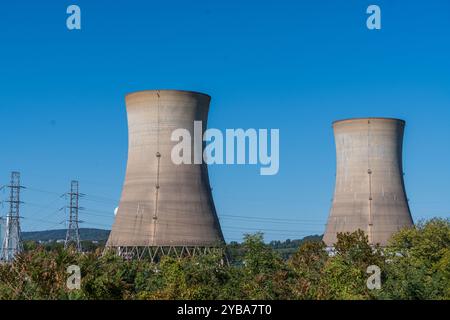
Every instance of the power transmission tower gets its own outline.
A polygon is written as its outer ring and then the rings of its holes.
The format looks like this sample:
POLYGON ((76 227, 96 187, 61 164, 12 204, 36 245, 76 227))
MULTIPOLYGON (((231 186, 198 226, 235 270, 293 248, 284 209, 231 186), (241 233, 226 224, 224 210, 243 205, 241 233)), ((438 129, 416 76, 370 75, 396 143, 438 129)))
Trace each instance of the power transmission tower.
POLYGON ((10 190, 10 196, 8 201, 5 201, 10 204, 8 214, 6 219, 5 236, 2 247, 2 253, 0 259, 1 260, 8 262, 12 261, 16 255, 22 252, 23 248, 21 236, 20 219, 20 204, 22 203, 20 200, 20 192, 23 187, 20 183, 20 172, 12 172, 11 177, 11 181, 9 186, 7 186, 10 190))
POLYGON ((79 181, 71 181, 71 190, 68 194, 70 202, 68 209, 69 209, 69 223, 66 236, 65 245, 66 250, 70 245, 74 245, 77 251, 80 252, 82 251, 80 240, 79 227, 79 223, 82 223, 79 220, 79 212, 82 208, 79 207, 79 198, 83 195, 79 193, 79 181))

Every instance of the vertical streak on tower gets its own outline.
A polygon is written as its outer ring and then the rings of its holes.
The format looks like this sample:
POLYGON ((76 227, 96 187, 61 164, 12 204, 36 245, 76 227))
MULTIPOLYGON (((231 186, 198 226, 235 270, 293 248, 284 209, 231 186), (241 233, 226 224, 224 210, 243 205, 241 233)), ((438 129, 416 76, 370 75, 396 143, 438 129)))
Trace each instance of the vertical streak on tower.
POLYGON ((67 231, 65 243, 65 249, 66 249, 73 244, 77 251, 81 252, 82 248, 81 247, 79 229, 79 195, 80 197, 79 188, 79 181, 71 181, 71 190, 69 194, 70 203, 69 206, 69 225, 67 231))
POLYGON ((23 249, 21 237, 20 218, 20 192, 21 188, 23 188, 20 184, 20 172, 12 172, 10 185, 8 187, 10 190, 10 197, 8 201, 7 201, 10 205, 9 212, 6 220, 5 235, 3 245, 2 255, 0 260, 6 261, 8 262, 13 260, 16 255, 20 253, 23 249))
POLYGON ((386 245, 392 234, 405 227, 411 227, 413 223, 406 195, 403 178, 402 149, 405 122, 401 120, 385 118, 368 118, 364 119, 353 119, 338 121, 333 124, 336 142, 337 160, 336 186, 333 204, 324 237, 324 241, 331 247, 335 242, 337 233, 348 232, 353 232, 359 229, 365 232, 371 244, 377 244, 386 245))
POLYGON ((206 131, 210 100, 208 95, 189 91, 167 90, 157 90, 155 91, 143 91, 130 94, 126 97, 129 135, 129 147, 127 169, 120 203, 107 247, 116 249, 119 254, 136 256, 137 252, 153 252, 169 248, 181 252, 186 252, 194 248, 212 248, 223 242, 223 237, 212 196, 206 164, 174 164, 171 157, 173 147, 178 143, 171 140, 174 130, 181 129, 190 134, 192 140, 186 141, 191 147, 194 143, 194 121, 201 121, 206 131))
POLYGON ((160 141, 161 121, 160 117, 161 107, 161 96, 160 91, 156 91, 157 97, 157 149, 156 155, 157 169, 156 175, 155 192, 155 210, 153 220, 153 234, 152 245, 155 246, 158 218, 159 201, 160 181, 161 158, 160 147, 160 141))
POLYGON ((368 197, 369 204, 369 208, 368 229, 368 239, 369 243, 373 243, 373 228, 372 207, 372 203, 373 199, 372 194, 372 179, 371 158, 371 152, 370 154, 371 146, 371 121, 369 118, 368 123, 368 168, 369 190, 369 199, 368 197))

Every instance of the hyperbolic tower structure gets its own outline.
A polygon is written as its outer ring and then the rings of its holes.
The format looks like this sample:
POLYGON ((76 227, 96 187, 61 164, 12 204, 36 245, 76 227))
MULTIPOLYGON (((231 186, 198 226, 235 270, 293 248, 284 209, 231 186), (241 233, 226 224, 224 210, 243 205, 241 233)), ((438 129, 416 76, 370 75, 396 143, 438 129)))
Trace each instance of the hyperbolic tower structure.
POLYGON ((387 118, 363 118, 337 121, 333 123, 336 144, 337 158, 336 186, 333 203, 324 238, 325 243, 331 247, 336 241, 337 232, 353 232, 360 229, 366 233, 371 244, 386 245, 392 234, 403 228, 414 226, 405 190, 403 175, 402 155, 403 139, 405 124, 403 120, 387 118))
POLYGON ((15 256, 23 250, 21 237, 20 218, 20 204, 22 203, 20 199, 20 192, 23 187, 20 183, 20 172, 11 172, 11 181, 8 187, 10 190, 10 196, 8 201, 9 205, 9 211, 6 219, 6 223, 3 240, 0 260, 8 262, 13 260, 15 256))
POLYGON ((157 90, 155 91, 143 91, 129 94, 126 98, 129 134, 129 149, 126 176, 121 198, 114 225, 106 247, 112 249, 122 256, 138 258, 146 255, 154 259, 171 252, 177 255, 190 255, 206 251, 221 245, 224 241, 213 199, 206 164, 173 164, 171 157, 172 149, 176 143, 171 140, 172 132, 177 129, 187 129, 192 137, 191 145, 194 145, 194 121, 203 121, 203 130, 206 129, 211 96, 195 92, 171 90, 157 90))

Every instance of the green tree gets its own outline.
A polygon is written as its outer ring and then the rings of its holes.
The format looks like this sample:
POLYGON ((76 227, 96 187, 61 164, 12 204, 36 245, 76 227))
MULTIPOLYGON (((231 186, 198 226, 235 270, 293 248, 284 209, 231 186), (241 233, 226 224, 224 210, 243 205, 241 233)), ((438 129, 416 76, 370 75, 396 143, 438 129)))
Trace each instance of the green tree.
POLYGON ((75 264, 77 256, 74 252, 62 250, 54 251, 50 253, 45 251, 42 247, 33 252, 24 253, 16 257, 14 263, 10 264, 5 264, 0 267, 0 299, 21 300, 40 300, 44 299, 48 300, 65 299, 68 297, 66 287, 66 266, 75 264))
POLYGON ((400 231, 394 235, 386 251, 386 258, 388 262, 386 266, 387 275, 380 293, 379 297, 385 299, 450 299, 450 219, 433 219, 426 222, 419 222, 415 228, 405 229, 400 231))
POLYGON ((385 260, 379 246, 372 247, 369 243, 368 238, 363 231, 359 230, 352 233, 342 233, 338 234, 334 250, 334 256, 328 260, 324 267, 323 274, 320 283, 320 293, 318 298, 325 299, 350 300, 356 300, 369 299, 373 298, 373 293, 367 287, 367 280, 369 276, 366 272, 369 266, 375 265, 384 270, 385 260))
POLYGON ((240 288, 244 298, 254 300, 289 299, 294 298, 290 289, 293 278, 293 272, 275 251, 264 243, 262 233, 258 233, 253 235, 246 235, 243 246, 245 252, 243 260, 242 277, 240 288))
POLYGON ((151 273, 153 274, 152 279, 149 283, 148 279, 138 279, 143 285, 147 284, 145 291, 138 293, 138 298, 143 299, 161 299, 165 300, 184 299, 190 300, 215 299, 228 298, 223 292, 229 279, 228 272, 228 268, 223 262, 223 256, 221 251, 208 254, 182 258, 164 257, 151 273))
POLYGON ((292 288, 293 292, 298 299, 309 299, 307 300, 316 299, 320 294, 320 283, 323 273, 324 267, 329 257, 326 251, 326 244, 322 241, 307 241, 301 245, 297 252, 293 255, 289 261, 290 266, 294 270, 296 278, 292 288))
POLYGON ((450 299, 450 219, 433 219, 419 224, 414 228, 402 230, 395 234, 387 249, 369 245, 367 237, 361 230, 351 233, 339 234, 333 255, 329 256, 324 243, 317 241, 303 243, 294 255, 286 262, 275 249, 282 243, 265 244, 263 234, 246 235, 244 243, 231 245, 238 260, 230 264, 224 263, 223 252, 179 258, 166 256, 158 263, 142 260, 128 261, 111 253, 102 254, 100 247, 94 252, 80 254, 72 249, 65 250, 61 245, 51 247, 27 242, 25 252, 17 256, 13 263, 0 264, 0 299, 41 300, 72 299, 265 299, 450 299), (369 291, 366 284, 368 278, 367 267, 376 264, 382 271, 382 289, 369 291), (81 290, 68 290, 66 283, 68 277, 67 268, 73 264, 81 268, 81 290))

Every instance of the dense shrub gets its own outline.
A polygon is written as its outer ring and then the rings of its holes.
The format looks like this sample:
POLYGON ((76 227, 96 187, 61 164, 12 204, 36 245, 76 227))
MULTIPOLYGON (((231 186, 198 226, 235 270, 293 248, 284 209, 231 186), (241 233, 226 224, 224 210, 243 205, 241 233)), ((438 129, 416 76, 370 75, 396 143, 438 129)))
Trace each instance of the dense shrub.
POLYGON ((0 299, 93 299, 260 299, 264 300, 281 299, 450 299, 450 220, 435 219, 418 224, 414 229, 402 230, 394 235, 388 248, 371 247, 366 236, 360 231, 339 235, 333 253, 329 255, 322 241, 304 242, 293 256, 286 260, 270 246, 264 243, 262 234, 247 235, 242 245, 233 244, 233 250, 239 250, 239 260, 225 263, 222 255, 216 252, 211 254, 185 258, 165 257, 157 264, 146 261, 127 261, 111 254, 102 255, 100 251, 82 254, 59 247, 53 250, 37 246, 17 257, 14 263, 0 265, 0 299), (377 265, 382 271, 382 290, 368 290, 366 283, 368 278, 367 269, 371 265, 377 265), (71 265, 80 266, 82 278, 80 290, 68 290, 66 283, 69 276, 66 269, 71 265))

